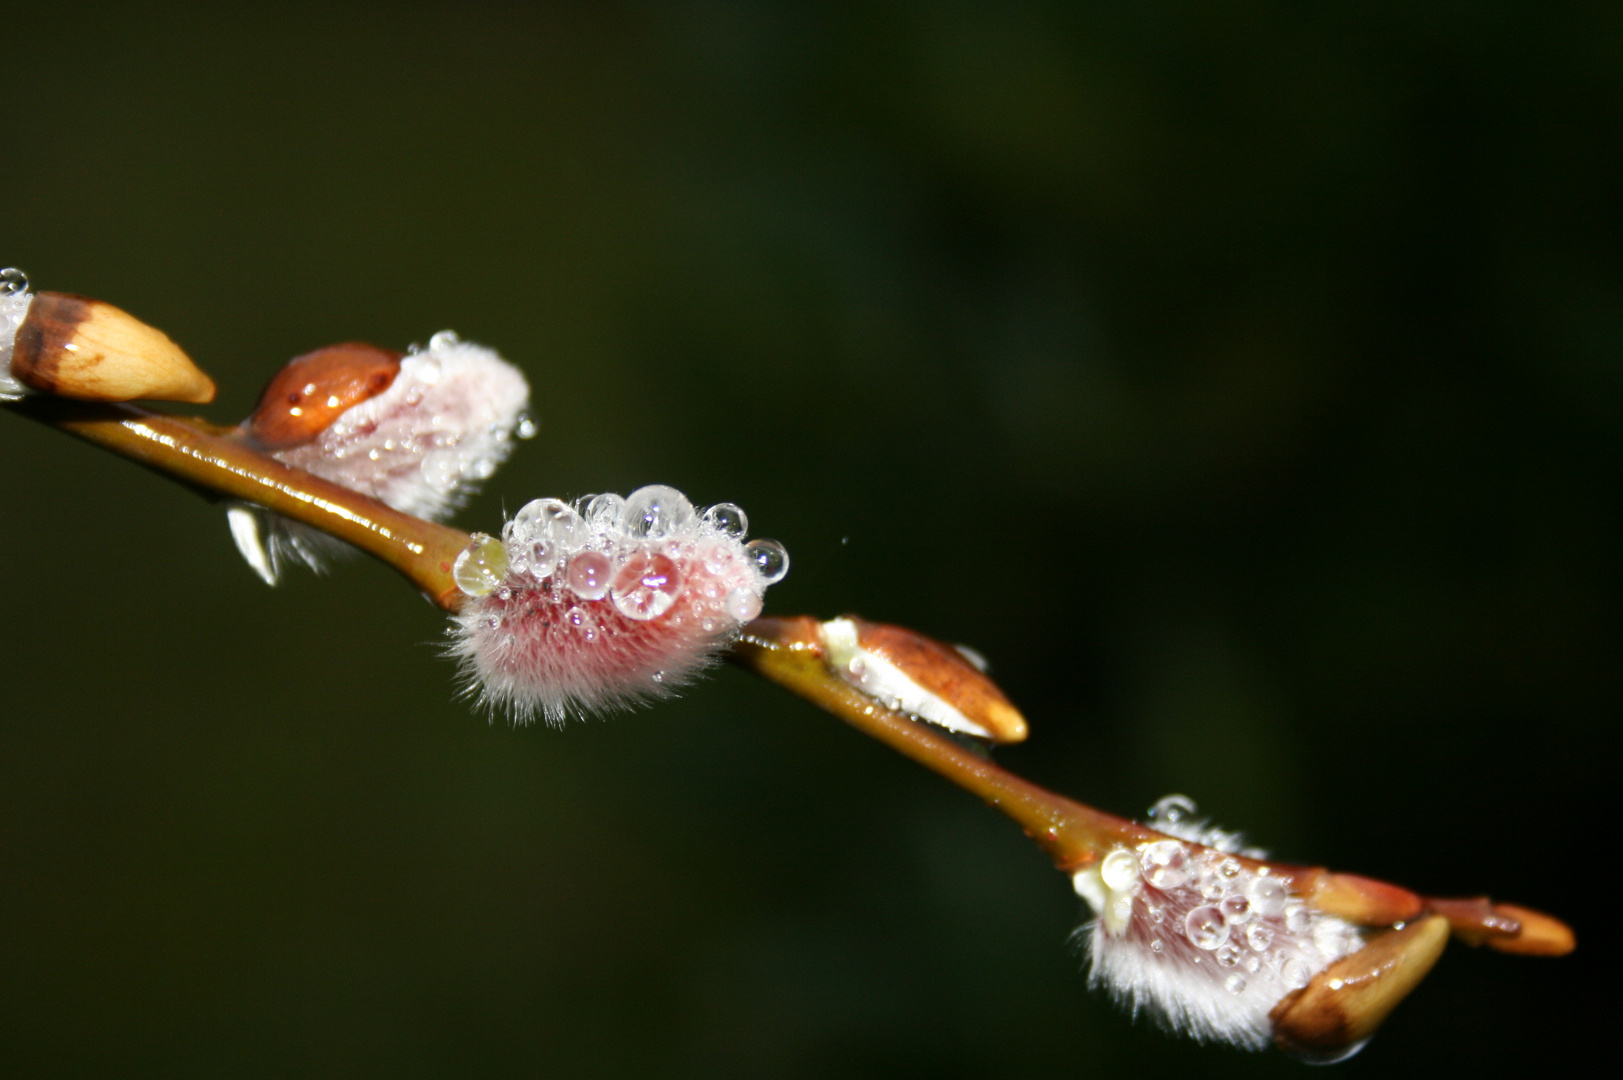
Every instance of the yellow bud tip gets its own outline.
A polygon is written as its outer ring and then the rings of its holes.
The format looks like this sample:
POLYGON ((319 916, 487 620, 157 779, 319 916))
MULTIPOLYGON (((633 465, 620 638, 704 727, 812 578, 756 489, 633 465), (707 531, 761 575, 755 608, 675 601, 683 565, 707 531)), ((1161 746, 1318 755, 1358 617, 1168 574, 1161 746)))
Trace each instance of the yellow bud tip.
POLYGON ((1449 922, 1444 917, 1433 915, 1371 938, 1363 948, 1327 966, 1306 987, 1285 997, 1271 1012, 1275 1043, 1284 1051, 1311 1061, 1327 1063, 1355 1054, 1403 998, 1407 996, 1434 965, 1449 938, 1449 922))
POLYGON ((201 404, 214 400, 215 385, 168 336, 108 303, 69 294, 38 292, 15 338, 11 369, 17 380, 44 394, 89 401, 167 400, 201 404))

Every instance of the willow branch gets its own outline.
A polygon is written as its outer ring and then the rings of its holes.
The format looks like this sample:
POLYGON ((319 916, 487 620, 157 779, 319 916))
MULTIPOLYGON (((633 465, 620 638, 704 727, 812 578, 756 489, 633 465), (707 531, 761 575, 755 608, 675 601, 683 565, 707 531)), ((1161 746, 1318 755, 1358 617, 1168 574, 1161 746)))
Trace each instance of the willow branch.
POLYGON ((392 566, 441 608, 454 612, 462 597, 451 576, 454 559, 470 542, 469 534, 397 511, 374 499, 284 465, 252 449, 235 436, 235 429, 218 427, 200 419, 171 416, 128 404, 89 403, 44 396, 31 396, 3 407, 120 455, 176 479, 213 498, 227 498, 260 506, 339 538, 392 566))

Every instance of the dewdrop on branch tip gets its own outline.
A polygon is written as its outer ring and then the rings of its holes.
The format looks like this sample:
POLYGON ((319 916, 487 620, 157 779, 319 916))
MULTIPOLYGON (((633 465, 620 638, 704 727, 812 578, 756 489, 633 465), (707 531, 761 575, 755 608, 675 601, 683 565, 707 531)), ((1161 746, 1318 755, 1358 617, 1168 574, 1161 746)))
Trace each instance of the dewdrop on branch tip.
POLYGON ((527 504, 505 524, 500 538, 477 533, 456 562, 452 574, 467 598, 453 621, 449 653, 459 659, 468 693, 489 709, 506 713, 517 723, 540 718, 557 725, 570 716, 615 711, 668 695, 712 663, 745 623, 760 615, 765 590, 786 575, 790 560, 775 540, 744 541, 749 522, 740 507, 724 502, 699 513, 679 490, 656 484, 627 495, 599 494, 570 503, 544 498, 527 504))
MULTIPOLYGON (((529 392, 522 373, 490 349, 461 340, 445 330, 404 354, 360 342, 323 347, 292 360, 270 381, 255 411, 238 427, 239 438, 278 461, 376 499, 399 511, 440 522, 461 506, 510 454, 515 440, 533 436, 536 427, 526 414, 529 392)), ((285 562, 301 562, 319 571, 325 558, 345 549, 339 541, 261 509, 239 504, 227 511, 233 537, 246 560, 271 585, 285 562)))

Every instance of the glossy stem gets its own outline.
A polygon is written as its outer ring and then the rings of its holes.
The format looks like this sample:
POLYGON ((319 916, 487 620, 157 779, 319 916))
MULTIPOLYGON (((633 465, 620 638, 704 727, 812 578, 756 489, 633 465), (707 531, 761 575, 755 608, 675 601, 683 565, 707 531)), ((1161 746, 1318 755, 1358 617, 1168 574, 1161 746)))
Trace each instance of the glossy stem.
POLYGON ((467 533, 399 512, 374 499, 281 464, 239 441, 232 432, 198 419, 171 416, 126 403, 89 403, 42 396, 31 396, 5 405, 12 411, 75 436, 175 478, 212 496, 255 504, 339 538, 391 565, 441 608, 455 611, 462 595, 452 576, 453 561, 471 540, 467 533))
POLYGON ((1159 839, 1160 835, 1133 822, 1090 808, 1026 781, 925 724, 886 707, 840 678, 826 662, 815 619, 805 616, 793 618, 762 617, 747 625, 729 657, 737 664, 776 683, 962 787, 1014 820, 1062 871, 1070 872, 1093 863, 1113 846, 1159 839))

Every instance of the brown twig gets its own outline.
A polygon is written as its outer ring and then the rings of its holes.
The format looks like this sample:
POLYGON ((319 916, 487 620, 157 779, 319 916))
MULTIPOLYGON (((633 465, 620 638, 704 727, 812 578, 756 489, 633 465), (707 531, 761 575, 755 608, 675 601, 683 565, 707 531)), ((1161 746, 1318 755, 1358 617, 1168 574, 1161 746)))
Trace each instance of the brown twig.
POLYGON ((79 402, 42 395, 5 404, 10 410, 104 448, 174 478, 215 498, 227 498, 257 505, 330 534, 378 558, 401 573, 438 606, 454 612, 462 597, 452 577, 453 562, 470 541, 469 534, 397 511, 376 500, 279 463, 242 443, 230 428, 222 428, 202 420, 161 414, 135 405, 79 402))

